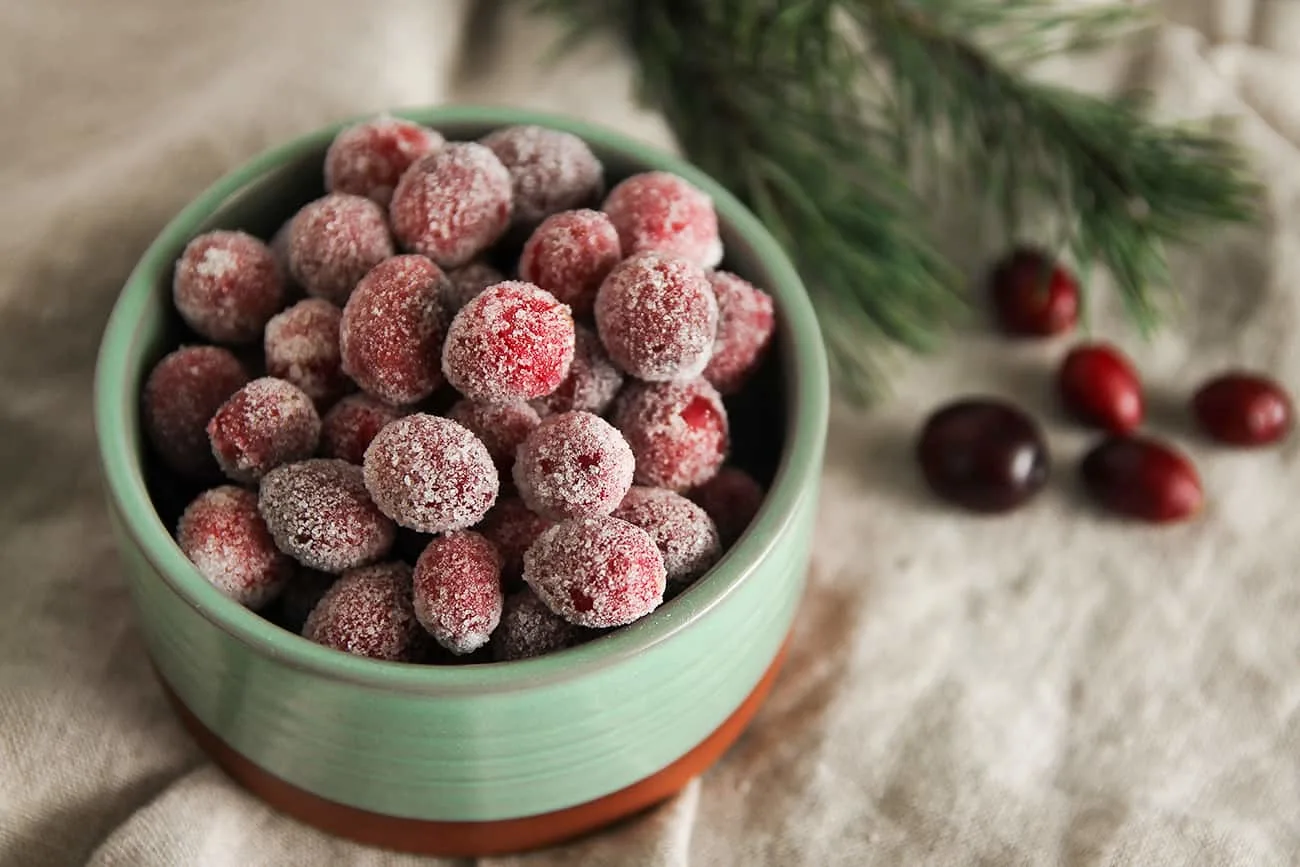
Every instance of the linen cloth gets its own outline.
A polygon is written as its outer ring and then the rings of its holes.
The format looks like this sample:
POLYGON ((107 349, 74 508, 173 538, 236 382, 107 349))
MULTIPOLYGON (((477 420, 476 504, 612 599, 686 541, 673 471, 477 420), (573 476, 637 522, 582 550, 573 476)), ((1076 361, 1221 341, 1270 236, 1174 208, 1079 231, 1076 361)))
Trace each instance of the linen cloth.
MULTIPOLYGON (((1048 382, 1063 345, 1011 346, 976 331, 936 358, 900 364, 892 399, 867 414, 835 412, 811 584, 785 672, 751 729, 716 769, 664 807, 621 828, 547 852, 483 862, 504 865, 1070 865, 1284 865, 1300 863, 1300 510, 1300 439, 1263 453, 1226 453, 1191 436, 1179 408, 1198 380, 1230 364, 1261 367, 1300 389, 1300 3, 1289 0, 1186 0, 1165 4, 1166 22, 1149 36, 1088 61, 1056 60, 1042 74, 1099 90, 1146 85, 1164 117, 1229 116, 1267 181, 1266 219, 1258 229, 1224 232, 1173 259, 1183 310, 1171 329, 1144 346, 1119 321, 1099 284, 1092 330, 1132 349, 1149 387, 1153 429, 1178 439, 1198 461, 1210 499, 1204 517, 1187 526, 1154 530, 1105 518, 1080 501, 1070 471, 1090 437, 1058 422, 1048 382), (995 521, 959 516, 922 492, 908 447, 922 416, 944 399, 975 391, 1011 395, 1048 420, 1057 479, 1032 507, 995 521)), ((553 24, 451 0, 243 0, 206 4, 0 0, 0 716, 0 866, 440 864, 340 842, 271 812, 214 771, 176 725, 149 671, 115 558, 102 502, 89 405, 94 351, 111 304, 131 265, 168 218, 216 177, 264 147, 342 116, 395 106, 454 101, 502 102, 569 112, 669 146, 666 126, 630 101, 630 66, 613 43, 594 44, 540 70, 553 24)), ((952 252, 973 267, 995 251, 964 240, 952 252)), ((971 226, 954 225, 951 238, 976 238, 971 226)))

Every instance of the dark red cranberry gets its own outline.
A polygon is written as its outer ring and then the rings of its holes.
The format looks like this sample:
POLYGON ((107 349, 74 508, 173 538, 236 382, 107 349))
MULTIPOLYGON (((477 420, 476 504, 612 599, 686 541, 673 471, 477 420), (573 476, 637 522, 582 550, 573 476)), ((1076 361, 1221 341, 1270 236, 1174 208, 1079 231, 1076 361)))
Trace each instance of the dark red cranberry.
POLYGON ((1101 428, 1116 434, 1130 433, 1141 425, 1144 413, 1143 394, 1138 376, 1127 358, 1115 347, 1102 343, 1079 345, 1067 355, 1058 373, 1058 385, 1062 401, 1068 412, 1083 424, 1101 428))
POLYGON ((1246 372, 1227 372, 1205 383, 1195 394, 1192 403, 1193 413, 1202 429, 1214 439, 1227 444, 1242 446, 1257 446, 1275 443, 1284 438, 1292 427, 1294 411, 1290 397, 1279 384, 1268 378, 1246 372))
POLYGON ((999 325, 1006 333, 1019 336, 1051 336, 1070 330, 1077 322, 1079 310, 1079 286, 1073 274, 1042 251, 1021 248, 1015 251, 995 265, 989 279, 989 291, 994 312, 999 325))
POLYGON ((918 443, 917 454, 925 479, 933 491, 941 497, 967 509, 983 512, 1002 512, 1021 506, 1042 489, 1050 474, 1050 457, 1039 427, 1027 414, 1011 404, 996 399, 968 398, 946 405, 931 415, 925 424, 918 443))
POLYGON ((1110 436, 1086 453, 1080 467, 1082 480, 1089 494, 1106 509, 1130 517, 1154 523, 1165 523, 1185 520, 1196 514, 1203 505, 1204 497, 1199 475, 1190 459, 1167 444, 1150 438, 1110 436))

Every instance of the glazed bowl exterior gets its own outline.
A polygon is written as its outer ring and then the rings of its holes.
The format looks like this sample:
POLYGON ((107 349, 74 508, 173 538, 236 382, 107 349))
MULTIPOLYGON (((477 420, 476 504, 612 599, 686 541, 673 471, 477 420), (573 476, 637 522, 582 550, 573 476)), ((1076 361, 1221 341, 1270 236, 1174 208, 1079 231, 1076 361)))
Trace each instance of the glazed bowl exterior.
MULTIPOLYGON (((770 413, 782 429, 766 503, 744 537, 709 574, 678 598, 628 628, 560 653, 521 662, 446 667, 377 662, 314 645, 242 608, 206 583, 178 549, 150 494, 137 398, 151 365, 174 344, 170 295, 172 264, 190 237, 214 228, 243 228, 266 237, 300 205, 320 194, 322 156, 339 124, 261 155, 217 182, 168 224, 131 274, 107 326, 97 369, 95 414, 109 506, 139 624, 157 673, 188 719, 262 773, 329 803, 383 816, 438 823, 487 823, 553 813, 608 796, 662 771, 701 744, 738 710, 772 665, 790 629, 802 591, 811 545, 828 405, 826 362, 812 307, 788 259, 751 213, 709 177, 679 159, 610 131, 558 117, 502 108, 447 107, 395 112, 438 129, 450 139, 474 139, 500 126, 531 122, 567 130, 587 140, 614 178, 653 168, 681 174, 714 197, 728 254, 727 266, 773 294, 779 314, 770 413)), ((758 434, 733 426, 733 439, 758 434)))

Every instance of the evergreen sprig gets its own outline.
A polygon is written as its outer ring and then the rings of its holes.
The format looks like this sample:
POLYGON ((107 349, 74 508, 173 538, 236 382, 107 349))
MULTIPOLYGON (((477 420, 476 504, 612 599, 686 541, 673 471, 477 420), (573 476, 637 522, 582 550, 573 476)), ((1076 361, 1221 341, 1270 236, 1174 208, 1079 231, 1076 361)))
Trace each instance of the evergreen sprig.
POLYGON ((1258 193, 1235 146, 1208 131, 1148 121, 1137 97, 1109 101, 1034 81, 1024 66, 1049 54, 1103 45, 1134 24, 1133 6, 1105 6, 1068 10, 1042 0, 531 0, 536 8, 566 16, 576 39, 598 28, 614 30, 637 60, 641 98, 664 113, 686 155, 743 199, 791 253, 815 301, 840 383, 861 396, 877 382, 874 364, 884 343, 928 350, 964 307, 959 274, 933 246, 925 205, 906 179, 917 166, 933 181, 967 182, 1012 238, 1025 228, 1022 221, 1046 205, 1063 214, 1061 243, 1082 263, 1105 265, 1134 320, 1145 329, 1156 320, 1155 290, 1170 282, 1163 248, 1211 224, 1251 219, 1258 193))

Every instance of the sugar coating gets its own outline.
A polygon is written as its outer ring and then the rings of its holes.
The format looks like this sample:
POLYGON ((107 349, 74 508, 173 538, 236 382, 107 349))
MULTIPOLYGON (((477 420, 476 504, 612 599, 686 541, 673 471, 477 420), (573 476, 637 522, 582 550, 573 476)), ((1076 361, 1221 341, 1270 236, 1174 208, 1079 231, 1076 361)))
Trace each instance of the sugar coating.
POLYGON ((616 508, 632 484, 635 466, 633 452, 619 431, 605 420, 592 413, 572 411, 549 417, 541 422, 519 447, 514 467, 514 479, 522 499, 534 512, 555 519, 572 518, 608 514, 616 508))
POLYGON ((517 449, 541 421, 536 410, 527 403, 520 401, 510 403, 488 404, 461 399, 448 410, 447 416, 463 425, 483 442, 502 476, 503 483, 509 479, 514 464, 517 449))
POLYGON ((450 271, 442 300, 444 309, 448 316, 453 316, 471 300, 488 287, 504 281, 504 275, 494 267, 482 261, 475 261, 450 271))
POLYGON ((497 661, 512 661, 540 656, 580 644, 594 633, 567 621, 550 610, 533 591, 525 588, 506 597, 500 622, 491 639, 493 658, 497 661))
POLYGON ((286 629, 300 633, 309 615, 330 588, 338 579, 339 575, 299 567, 294 570, 294 574, 285 585, 278 598, 277 603, 281 622, 286 629))
POLYGON ((482 139, 481 143, 492 150, 509 172, 513 189, 515 222, 531 227, 551 214, 593 202, 599 197, 603 188, 603 168, 584 140, 570 133, 534 125, 518 125, 497 130, 482 139))
POLYGON ((393 422, 380 431, 367 450, 363 461, 365 484, 381 510, 400 525, 425 533, 438 533, 470 527, 479 522, 494 503, 499 489, 498 475, 485 445, 462 425, 450 419, 424 414, 412 414, 393 422))
POLYGON ((612 189, 602 207, 617 229, 625 257, 647 251, 657 251, 682 257, 703 268, 713 268, 722 261, 723 250, 712 200, 705 193, 677 175, 658 171, 632 175, 612 189))
POLYGON ((148 377, 142 393, 142 419, 144 431, 155 452, 171 470, 190 478, 208 478, 217 476, 219 472, 207 434, 207 426, 212 417, 227 399, 248 382, 248 375, 237 358, 227 350, 210 346, 193 346, 177 349, 160 360, 148 377))
POLYGON ((724 544, 730 546, 738 540, 758 512, 765 497, 764 488, 750 475, 740 468, 727 466, 706 482, 690 491, 689 497, 708 513, 717 526, 724 544))
POLYGON ((575 210, 554 214, 543 221, 525 243, 519 263, 519 272, 522 279, 534 283, 571 307, 575 316, 589 316, 599 287, 608 274, 622 258, 618 233, 606 215, 595 210, 575 210))
POLYGON ((321 422, 312 401, 301 389, 289 382, 272 377, 263 377, 251 381, 233 394, 214 414, 207 427, 212 452, 222 471, 232 480, 243 483, 253 483, 278 466, 307 458, 315 452, 319 439, 321 422))
POLYGON ((522 281, 507 281, 485 289, 462 308, 449 325, 442 355, 442 370, 448 382, 465 397, 481 402, 498 403, 534 399, 553 392, 566 378, 574 355, 575 327, 569 308, 538 287, 522 281))
POLYGON ((176 535, 178 546, 206 580, 228 597, 249 608, 257 609, 270 602, 286 583, 294 571, 292 561, 278 550, 257 508, 257 495, 235 486, 223 486, 203 492, 185 509, 179 521, 176 535))
POLYGON ((718 329, 711 358, 702 375, 724 395, 736 394, 758 366, 773 334, 775 323, 774 305, 771 297, 737 275, 723 271, 714 271, 708 275, 719 307, 718 329))
POLYGON ((575 410, 603 414, 624 384, 624 376, 609 358, 595 333, 584 325, 575 324, 575 352, 568 374, 558 388, 550 394, 532 401, 532 406, 543 416, 575 410))
POLYGON ((456 531, 433 539, 424 550, 414 568, 413 581, 414 610, 421 625, 443 647, 457 655, 469 654, 486 645, 501 619, 503 603, 501 581, 502 557, 492 542, 474 531, 456 531))
POLYGON ((393 231, 404 248, 427 256, 446 269, 466 264, 498 240, 511 223, 513 194, 510 173, 490 149, 475 143, 448 143, 437 151, 418 160, 403 174, 392 197, 390 212, 393 231))
POLYGON ((246 343, 259 338, 267 321, 282 307, 285 292, 284 277, 273 253, 265 243, 244 232, 219 230, 203 234, 190 241, 176 264, 173 282, 173 302, 180 315, 192 329, 207 339, 220 343, 246 343))
POLYGON ((303 636, 316 643, 355 655, 386 661, 410 661, 419 645, 420 628, 411 604, 411 568, 405 564, 394 562, 364 567, 346 572, 330 587, 308 617, 303 629, 303 636))
POLYGON ((646 531, 655 542, 663 556, 669 585, 683 586, 702 576, 722 555, 722 547, 718 529, 705 510, 682 495, 665 489, 638 486, 631 488, 613 515, 646 531))
POLYGON ((326 413, 322 420, 320 455, 329 458, 338 458, 357 465, 362 463, 365 451, 381 429, 406 414, 403 410, 365 394, 353 394, 343 398, 326 413))
POLYGON ((635 255, 614 267, 599 289, 595 303, 595 321, 601 342, 616 365, 638 379, 657 382, 689 380, 699 376, 710 360, 717 332, 718 306, 705 272, 685 259, 654 252, 635 255))
POLYGON ((388 554, 394 542, 396 529, 392 522, 379 511, 366 490, 360 467, 336 459, 312 459, 276 468, 262 480, 259 497, 259 509, 278 547, 307 568, 336 573, 374 562, 388 554))
POLYGON ((288 242, 289 268, 294 278, 309 294, 341 305, 345 304, 357 283, 376 265, 394 255, 395 250, 383 208, 369 199, 361 196, 332 193, 304 206, 292 220, 288 242))
POLYGON ((522 580, 523 558, 525 552, 547 528, 553 526, 554 522, 531 511, 518 496, 501 498, 475 529, 495 544, 503 559, 503 579, 510 583, 522 580))
POLYGON ((340 325, 340 347, 344 371, 365 391, 382 400, 395 405, 411 404, 428 397, 443 381, 439 360, 445 329, 445 320, 440 301, 447 279, 438 266, 424 256, 404 255, 392 258, 376 266, 358 284, 344 309, 340 325))
POLYGON ((635 480, 637 484, 681 492, 702 484, 712 477, 723 464, 729 449, 727 414, 720 395, 708 381, 698 379, 684 383, 636 383, 628 387, 615 402, 611 417, 630 445, 636 460, 635 480))
POLYGON ((594 628, 611 628, 628 624, 655 609, 662 601, 666 585, 666 573, 662 556, 652 538, 641 529, 619 519, 605 515, 564 521, 545 531, 527 551, 524 560, 524 580, 552 612, 574 624, 594 628))
POLYGON ((329 302, 317 297, 303 300, 274 316, 267 324, 264 335, 264 352, 267 374, 295 384, 323 410, 356 387, 343 372, 338 332, 343 311, 329 302))
POLYGON ((379 116, 346 128, 335 137, 326 153, 324 165, 325 186, 328 191, 363 196, 386 208, 389 204, 398 181, 412 163, 442 147, 445 140, 438 132, 410 121, 388 116, 379 116))

